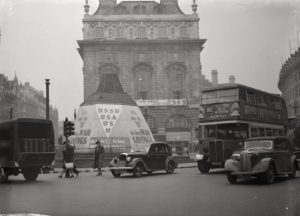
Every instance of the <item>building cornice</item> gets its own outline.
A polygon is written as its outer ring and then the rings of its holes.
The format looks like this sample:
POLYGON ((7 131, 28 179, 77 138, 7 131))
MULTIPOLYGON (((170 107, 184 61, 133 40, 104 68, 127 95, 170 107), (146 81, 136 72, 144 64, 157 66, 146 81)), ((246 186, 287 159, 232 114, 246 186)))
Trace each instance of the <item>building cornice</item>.
POLYGON ((119 21, 117 22, 122 22, 126 21, 127 22, 148 21, 153 21, 157 22, 162 21, 192 21, 196 22, 200 20, 200 19, 197 14, 187 15, 142 15, 139 14, 135 15, 111 15, 107 16, 103 15, 92 15, 94 16, 89 15, 85 15, 84 20, 83 18, 83 23, 88 22, 98 22, 102 21, 109 22, 114 22, 119 21))
POLYGON ((79 46, 78 51, 82 58, 83 58, 83 48, 86 47, 93 47, 108 46, 106 45, 113 46, 123 47, 138 46, 149 46, 153 47, 172 46, 189 46, 198 47, 201 51, 203 48, 203 46, 206 41, 206 39, 181 39, 183 40, 178 39, 174 40, 158 39, 150 40, 152 39, 137 39, 133 40, 123 39, 116 39, 114 40, 78 40, 77 42, 79 46))

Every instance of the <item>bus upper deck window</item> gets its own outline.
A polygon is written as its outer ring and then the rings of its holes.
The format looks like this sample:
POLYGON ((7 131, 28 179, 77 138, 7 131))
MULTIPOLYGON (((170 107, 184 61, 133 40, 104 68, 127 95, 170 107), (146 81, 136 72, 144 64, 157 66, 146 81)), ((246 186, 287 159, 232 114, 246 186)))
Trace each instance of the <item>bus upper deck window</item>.
POLYGON ((215 91, 211 92, 207 92, 203 93, 202 98, 202 104, 206 104, 213 103, 217 102, 217 92, 215 91))
POLYGON ((237 101, 238 99, 238 90, 236 89, 229 89, 225 90, 220 90, 219 93, 218 98, 218 102, 226 102, 237 101))
POLYGON ((253 92, 247 91, 247 102, 254 104, 255 104, 255 96, 253 92))

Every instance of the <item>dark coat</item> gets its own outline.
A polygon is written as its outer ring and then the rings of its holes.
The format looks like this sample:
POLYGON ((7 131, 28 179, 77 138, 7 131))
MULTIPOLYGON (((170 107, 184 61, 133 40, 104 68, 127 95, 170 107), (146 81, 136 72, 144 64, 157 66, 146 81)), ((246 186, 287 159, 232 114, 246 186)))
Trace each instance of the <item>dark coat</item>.
POLYGON ((103 147, 99 145, 97 145, 95 149, 95 156, 93 168, 95 169, 99 167, 99 160, 101 160, 102 162, 104 153, 104 147, 103 147))
POLYGON ((72 147, 67 147, 63 152, 63 159, 65 163, 69 163, 74 162, 74 148, 72 147))

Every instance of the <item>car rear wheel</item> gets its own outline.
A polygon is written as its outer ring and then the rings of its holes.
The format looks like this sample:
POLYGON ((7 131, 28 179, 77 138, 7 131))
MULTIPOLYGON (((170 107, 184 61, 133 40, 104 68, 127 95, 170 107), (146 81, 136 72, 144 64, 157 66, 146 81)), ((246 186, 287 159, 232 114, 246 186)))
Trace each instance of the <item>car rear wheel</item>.
POLYGON ((8 181, 8 178, 9 174, 8 176, 8 170, 4 168, 0 168, 0 183, 4 183, 8 181))
POLYGON ((35 181, 37 178, 39 174, 39 168, 33 167, 27 167, 29 168, 24 168, 22 169, 23 173, 23 175, 26 181, 35 181))
POLYGON ((270 165, 267 170, 261 177, 263 182, 267 183, 268 184, 272 184, 274 182, 275 178, 275 173, 274 166, 272 165, 270 165))
POLYGON ((197 161, 198 168, 201 173, 208 173, 210 169, 210 164, 208 162, 204 161, 197 161))
POLYGON ((231 172, 227 172, 227 179, 229 183, 234 184, 237 182, 237 176, 236 175, 232 175, 231 172))
POLYGON ((166 173, 169 174, 173 174, 175 169, 175 166, 174 162, 170 161, 171 162, 168 162, 166 173))
POLYGON ((121 172, 115 170, 111 170, 112 175, 115 177, 116 177, 116 178, 121 176, 121 172))
POLYGON ((295 163, 293 165, 292 172, 289 174, 288 175, 289 178, 295 178, 296 177, 296 173, 297 167, 295 163))
POLYGON ((133 171, 133 176, 137 177, 141 177, 142 176, 144 171, 144 167, 142 163, 137 163, 134 168, 133 171))

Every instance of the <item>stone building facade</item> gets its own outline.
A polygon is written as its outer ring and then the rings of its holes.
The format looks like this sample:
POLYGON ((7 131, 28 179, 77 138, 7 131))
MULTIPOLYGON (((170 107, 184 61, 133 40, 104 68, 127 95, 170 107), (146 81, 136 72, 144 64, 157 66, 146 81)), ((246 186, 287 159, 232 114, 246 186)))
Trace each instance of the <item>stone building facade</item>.
POLYGON ((282 93, 282 95, 285 100, 288 112, 288 116, 289 118, 293 118, 300 115, 300 47, 296 52, 289 57, 283 65, 281 69, 279 78, 278 87, 282 93))
POLYGON ((84 94, 84 99, 96 91, 102 73, 117 73, 124 90, 134 99, 141 108, 157 141, 165 141, 172 145, 178 153, 186 152, 197 142, 194 130, 198 121, 198 109, 202 89, 212 84, 204 78, 201 72, 200 56, 205 40, 199 38, 199 19, 195 2, 192 6, 191 14, 184 14, 179 7, 177 0, 162 0, 158 3, 154 1, 123 1, 117 4, 116 0, 100 0, 98 8, 94 14, 89 14, 89 4, 85 4, 85 14, 83 20, 83 40, 78 41, 79 46, 78 50, 83 60, 84 94))
MULTIPOLYGON (((0 121, 4 121, 12 119, 21 118, 31 118, 46 119, 46 99, 43 95, 43 91, 39 91, 34 88, 27 82, 24 84, 19 83, 18 78, 15 76, 13 80, 8 80, 8 78, 2 74, 0 74, 0 121)), ((54 129, 55 136, 57 139, 58 129, 58 110, 50 105, 50 119, 52 120, 54 129)))

